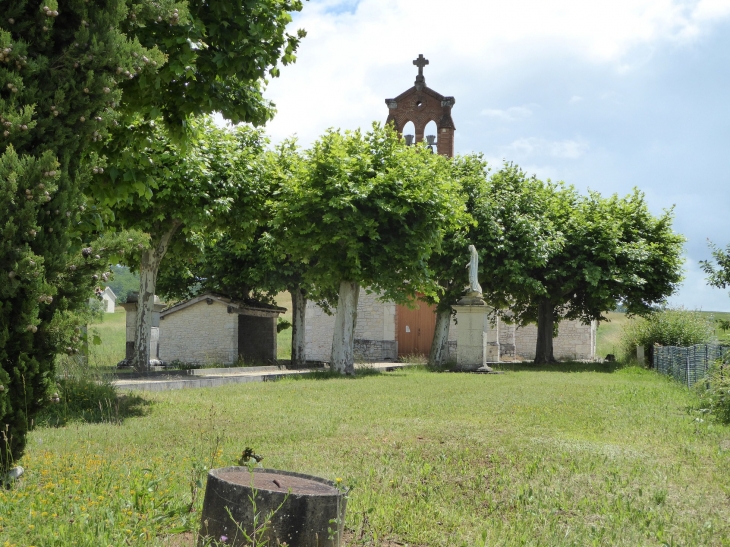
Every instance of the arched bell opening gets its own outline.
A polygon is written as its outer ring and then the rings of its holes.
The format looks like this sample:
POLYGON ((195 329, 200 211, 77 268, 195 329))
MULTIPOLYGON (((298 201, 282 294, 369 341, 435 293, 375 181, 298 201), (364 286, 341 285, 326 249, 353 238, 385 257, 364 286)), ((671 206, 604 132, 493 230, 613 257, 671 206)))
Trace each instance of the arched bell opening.
POLYGON ((427 145, 432 152, 436 152, 437 148, 437 142, 438 128, 436 123, 433 120, 428 122, 424 129, 424 139, 427 145))
POLYGON ((407 145, 410 146, 415 143, 415 126, 413 122, 409 121, 403 126, 402 135, 405 140, 407 145))

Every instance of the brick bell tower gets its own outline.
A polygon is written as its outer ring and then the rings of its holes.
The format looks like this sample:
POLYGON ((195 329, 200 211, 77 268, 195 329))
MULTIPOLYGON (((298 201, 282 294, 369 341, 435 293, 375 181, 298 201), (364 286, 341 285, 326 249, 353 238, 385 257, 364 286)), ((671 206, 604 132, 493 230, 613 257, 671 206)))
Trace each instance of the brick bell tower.
MULTIPOLYGON (((415 129, 415 143, 424 141, 424 131, 427 124, 432 120, 437 126, 437 135, 425 135, 427 142, 431 148, 435 146, 438 154, 453 157, 454 153, 454 134, 455 128, 451 115, 451 110, 455 102, 454 97, 445 97, 426 86, 423 68, 430 63, 420 53, 418 58, 412 64, 418 67, 418 74, 415 81, 415 85, 393 99, 386 99, 385 102, 389 109, 389 114, 385 123, 392 123, 401 136, 407 122, 413 122, 415 129)), ((414 135, 405 135, 406 143, 413 144, 414 135)))

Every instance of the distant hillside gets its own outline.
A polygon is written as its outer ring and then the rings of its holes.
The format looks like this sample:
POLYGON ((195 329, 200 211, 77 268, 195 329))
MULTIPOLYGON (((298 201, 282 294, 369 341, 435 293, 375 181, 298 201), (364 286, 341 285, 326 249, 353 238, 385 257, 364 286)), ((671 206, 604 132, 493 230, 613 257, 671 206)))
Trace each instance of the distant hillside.
POLYGON ((117 303, 125 303, 127 299, 127 295, 132 292, 139 290, 139 275, 131 272, 128 267, 118 265, 111 268, 113 275, 111 280, 105 285, 110 287, 117 297, 117 303))

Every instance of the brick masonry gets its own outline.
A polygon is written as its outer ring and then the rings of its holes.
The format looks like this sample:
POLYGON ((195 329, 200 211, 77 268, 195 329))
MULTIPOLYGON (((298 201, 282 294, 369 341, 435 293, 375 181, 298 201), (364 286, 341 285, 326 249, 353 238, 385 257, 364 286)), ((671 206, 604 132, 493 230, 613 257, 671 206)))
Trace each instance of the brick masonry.
POLYGON ((437 153, 453 158, 454 150, 454 136, 455 126, 451 114, 451 110, 455 103, 454 97, 447 97, 440 94, 426 86, 422 74, 416 78, 415 85, 395 98, 384 100, 390 112, 385 123, 392 123, 397 131, 402 134, 405 125, 409 122, 414 123, 416 143, 423 141, 425 128, 428 123, 432 121, 437 125, 437 153))

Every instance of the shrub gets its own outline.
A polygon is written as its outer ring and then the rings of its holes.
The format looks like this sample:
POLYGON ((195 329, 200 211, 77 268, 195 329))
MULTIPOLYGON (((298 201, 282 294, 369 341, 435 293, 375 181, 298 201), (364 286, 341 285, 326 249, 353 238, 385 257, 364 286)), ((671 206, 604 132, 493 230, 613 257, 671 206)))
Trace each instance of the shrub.
POLYGON ((689 346, 708 342, 712 340, 714 331, 711 321, 704 315, 698 311, 688 310, 681 308, 667 308, 656 312, 645 318, 633 318, 624 326, 621 339, 621 347, 625 358, 634 357, 637 346, 643 346, 647 356, 651 358, 654 344, 666 346, 689 346))
POLYGON ((730 365, 721 361, 717 361, 710 369, 704 381, 697 383, 695 389, 697 390, 700 400, 700 408, 709 410, 716 419, 724 423, 730 423, 730 365))

